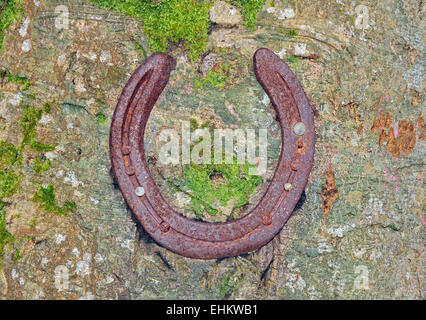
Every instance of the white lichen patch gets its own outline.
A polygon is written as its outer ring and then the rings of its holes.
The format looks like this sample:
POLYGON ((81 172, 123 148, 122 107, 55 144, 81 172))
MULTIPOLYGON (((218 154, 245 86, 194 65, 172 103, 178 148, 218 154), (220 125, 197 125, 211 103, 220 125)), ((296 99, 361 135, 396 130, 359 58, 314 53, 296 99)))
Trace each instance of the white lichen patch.
POLYGON ((53 120, 53 117, 51 115, 47 114, 43 114, 40 120, 40 124, 41 123, 45 124, 53 120))
POLYGON ((83 53, 82 56, 86 58, 87 58, 92 61, 96 61, 97 57, 97 54, 92 52, 88 52, 90 53, 83 53))
POLYGON ((332 227, 327 229, 326 232, 331 235, 335 237, 344 237, 344 235, 348 232, 352 231, 355 227, 355 224, 351 224, 353 225, 345 225, 340 227, 332 228, 332 227))
POLYGON ((63 66, 65 64, 66 60, 66 54, 64 53, 60 55, 59 55, 57 59, 57 62, 58 66, 63 66))
POLYGON ((100 201, 96 199, 91 196, 89 196, 89 198, 96 206, 99 202, 100 201))
POLYGON ((82 94, 86 92, 87 90, 84 85, 84 82, 82 78, 76 78, 75 81, 75 90, 77 94, 82 94))
POLYGON ((269 96, 265 93, 263 96, 262 100, 261 101, 262 104, 266 106, 268 106, 270 104, 270 100, 269 96))
POLYGON ((108 63, 110 66, 111 65, 113 64, 107 62, 109 62, 111 59, 112 57, 110 51, 102 51, 101 56, 100 54, 99 60, 103 63, 108 63))
POLYGON ((93 256, 89 253, 85 253, 82 260, 78 262, 77 263, 75 272, 79 275, 84 277, 90 274, 90 264, 92 257, 93 256))
POLYGON ((59 244, 66 240, 66 236, 65 236, 61 234, 58 234, 55 236, 55 240, 56 244, 59 244))
POLYGON ((275 53, 282 59, 285 58, 286 54, 287 54, 287 50, 284 48, 283 48, 278 52, 275 53))
POLYGON ((26 39, 28 40, 23 41, 21 48, 21 49, 23 52, 27 52, 31 50, 32 46, 31 40, 30 39, 26 39))
POLYGON ((19 274, 16 270, 17 269, 12 269, 11 271, 11 275, 12 279, 15 279, 13 280, 18 279, 16 278, 20 275, 19 274))
POLYGON ((30 21, 31 20, 27 17, 21 24, 19 31, 19 33, 21 37, 25 37, 27 34, 28 28, 30 21))
POLYGON ((306 57, 310 54, 308 50, 306 49, 307 45, 306 43, 301 43, 299 44, 295 44, 294 49, 294 54, 295 56, 306 57))
POLYGON ((20 94, 15 94, 17 95, 12 95, 12 96, 8 101, 8 103, 15 107, 19 105, 21 103, 22 99, 22 95, 20 94))
POLYGON ((122 239, 121 237, 117 237, 116 239, 118 243, 119 243, 122 248, 125 248, 133 252, 134 248, 134 240, 128 239, 122 239))
POLYGON ((78 180, 76 176, 74 171, 69 171, 64 179, 64 182, 67 183, 71 183, 72 187, 84 186, 84 183, 78 180))
POLYGON ((95 261, 99 263, 104 261, 104 260, 101 254, 97 253, 96 254, 94 258, 95 261))
POLYGON ((281 20, 292 18, 296 17, 295 16, 295 13, 293 8, 287 8, 283 9, 280 9, 277 16, 278 19, 281 20))

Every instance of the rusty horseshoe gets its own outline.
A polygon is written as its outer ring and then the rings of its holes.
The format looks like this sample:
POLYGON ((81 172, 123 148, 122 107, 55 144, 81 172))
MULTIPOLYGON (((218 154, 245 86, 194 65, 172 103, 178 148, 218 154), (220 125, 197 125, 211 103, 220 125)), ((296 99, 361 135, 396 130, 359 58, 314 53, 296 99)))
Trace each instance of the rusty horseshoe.
POLYGON ((174 211, 162 196, 150 173, 145 157, 144 144, 144 133, 151 110, 168 82, 171 71, 175 68, 175 60, 166 54, 156 53, 149 57, 132 75, 123 90, 113 116, 110 132, 110 156, 114 175, 125 200, 137 219, 154 240, 169 250, 187 257, 205 259, 221 258, 239 255, 255 250, 268 243, 282 228, 291 215, 306 185, 313 163, 315 140, 315 132, 313 118, 308 99, 300 83, 287 64, 269 49, 261 48, 254 53, 253 61, 256 78, 266 92, 276 110, 281 127, 282 145, 279 161, 272 180, 266 193, 254 209, 242 218, 227 223, 208 223, 191 220, 174 211))

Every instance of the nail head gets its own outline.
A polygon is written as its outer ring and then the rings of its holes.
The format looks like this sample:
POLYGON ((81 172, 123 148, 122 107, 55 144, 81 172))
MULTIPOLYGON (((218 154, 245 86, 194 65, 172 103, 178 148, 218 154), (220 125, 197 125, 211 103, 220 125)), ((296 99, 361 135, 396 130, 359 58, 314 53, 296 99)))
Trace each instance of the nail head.
POLYGON ((140 197, 144 195, 145 193, 145 191, 143 187, 137 187, 135 190, 135 194, 140 197))
POLYGON ((304 123, 302 122, 298 122, 294 125, 293 130, 295 134, 301 136, 299 135, 304 135, 306 131, 306 127, 304 123))

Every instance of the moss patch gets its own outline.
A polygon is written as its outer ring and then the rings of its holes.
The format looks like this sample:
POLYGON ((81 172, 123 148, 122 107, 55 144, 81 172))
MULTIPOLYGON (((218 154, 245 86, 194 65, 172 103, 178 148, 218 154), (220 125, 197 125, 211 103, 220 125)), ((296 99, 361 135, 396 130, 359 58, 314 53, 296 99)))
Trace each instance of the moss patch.
MULTIPOLYGON (((9 204, 6 199, 12 197, 20 188, 22 178, 28 168, 22 168, 23 153, 28 145, 33 151, 42 152, 55 150, 55 146, 44 144, 35 140, 37 124, 44 112, 50 112, 50 105, 46 104, 42 110, 30 105, 18 106, 23 109, 22 116, 18 124, 22 129, 23 137, 20 143, 16 145, 9 142, 0 140, 0 246, 0 261, 5 252, 6 244, 13 245, 15 238, 5 229, 5 221, 6 209, 9 204)), ((42 203, 45 209, 58 215, 65 215, 69 212, 76 209, 75 203, 66 201, 62 207, 56 205, 53 185, 46 188, 40 187, 38 192, 33 199, 42 203)), ((9 81, 21 84, 21 90, 27 90, 31 85, 27 78, 22 76, 12 75, 9 71, 5 71, 0 74, 9 81)), ((34 159, 33 166, 33 171, 39 175, 49 169, 51 165, 50 160, 45 160, 44 156, 39 156, 34 159)), ((19 251, 15 248, 15 260, 19 258, 19 251)), ((35 224, 35 218, 30 223, 30 225, 35 224)), ((27 95, 27 99, 34 97, 27 95)))
POLYGON ((23 15, 24 10, 21 4, 24 0, 6 0, 4 1, 0 1, 0 50, 4 49, 3 48, 4 32, 13 22, 21 19, 23 15))
POLYGON ((41 142, 36 141, 33 139, 31 143, 31 147, 33 150, 43 152, 43 151, 47 152, 55 150, 56 146, 47 144, 39 143, 41 142))
POLYGON ((7 81, 17 83, 21 85, 20 89, 23 91, 27 91, 30 87, 31 85, 30 81, 27 77, 13 74, 8 71, 9 70, 5 71, 5 74, 7 81))
POLYGON ((297 66, 299 62, 299 57, 295 56, 290 56, 285 60, 290 64, 291 64, 293 68, 297 67, 297 66))
POLYGON ((17 171, 10 168, 0 172, 0 206, 4 205, 3 199, 6 198, 10 197, 18 190, 20 186, 21 174, 17 172, 17 171))
POLYGON ((289 38, 293 38, 297 36, 298 35, 298 31, 295 29, 289 29, 287 32, 287 37, 289 38))
POLYGON ((204 209, 208 214, 213 215, 218 213, 216 201, 222 206, 226 206, 232 198, 235 202, 235 208, 240 208, 248 203, 250 195, 258 185, 262 182, 262 178, 258 176, 252 176, 248 174, 249 164, 244 165, 232 164, 219 164, 189 165, 185 167, 184 174, 184 185, 191 190, 191 201, 193 210, 197 215, 201 216, 204 209), (224 183, 216 183, 221 180, 224 183))
POLYGON ((61 208, 56 202, 55 191, 53 185, 51 184, 46 187, 40 186, 38 190, 34 195, 34 201, 41 203, 43 208, 47 211, 53 213, 57 215, 66 215, 70 212, 76 210, 76 204, 73 202, 66 201, 61 208))
POLYGON ((5 141, 0 140, 0 170, 4 170, 7 167, 12 166, 20 162, 22 158, 21 156, 20 149, 13 144, 5 141))
POLYGON ((97 123, 101 124, 105 124, 107 119, 106 117, 103 113, 99 112, 96 115, 96 119, 97 123))
POLYGON ((242 14, 244 18, 244 23, 246 28, 250 30, 254 30, 256 26, 258 12, 263 8, 265 1, 266 0, 230 0, 232 1, 227 1, 239 8, 240 8, 242 14))
POLYGON ((39 175, 49 169, 51 165, 50 159, 44 160, 40 158, 35 158, 34 161, 34 171, 39 175))
POLYGON ((37 110, 35 107, 31 106, 25 106, 21 121, 20 120, 19 124, 23 129, 23 134, 24 136, 21 145, 23 146, 27 145, 32 142, 34 138, 36 133, 35 129, 38 122, 41 118, 42 114, 42 110, 37 110))
POLYGON ((194 80, 194 85, 196 89, 199 89, 204 87, 208 85, 212 87, 219 88, 224 88, 225 85, 227 80, 227 75, 230 70, 230 65, 225 63, 224 62, 217 70, 211 69, 209 70, 204 78, 199 77, 194 80))
MULTIPOLYGON (((2 262, 2 258, 5 253, 5 249, 6 245, 8 245, 12 246, 15 240, 13 235, 7 231, 6 227, 5 216, 5 210, 1 209, 0 214, 0 263, 2 262)), ((15 254, 15 258, 19 257, 19 253, 16 249, 15 254)))
POLYGON ((150 45, 154 51, 158 51, 165 52, 169 41, 174 42, 183 41, 185 48, 189 50, 188 54, 191 60, 196 60, 205 49, 207 37, 207 32, 210 28, 210 24, 208 19, 211 3, 207 1, 187 0, 134 1, 122 0, 90 0, 94 3, 104 8, 112 9, 117 11, 139 19, 143 22, 143 28, 150 41, 150 45))

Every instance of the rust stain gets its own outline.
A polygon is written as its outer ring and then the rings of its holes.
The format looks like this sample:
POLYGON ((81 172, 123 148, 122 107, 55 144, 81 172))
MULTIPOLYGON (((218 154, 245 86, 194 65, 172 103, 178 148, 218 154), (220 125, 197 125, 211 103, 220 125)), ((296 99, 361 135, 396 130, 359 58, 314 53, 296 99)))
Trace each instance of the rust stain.
POLYGON ((424 122, 423 118, 421 117, 423 116, 419 116, 417 122, 417 124, 420 130, 419 140, 425 140, 424 122))
POLYGON ((363 128, 364 130, 363 125, 364 124, 360 124, 357 131, 358 136, 360 136, 363 132, 363 128))
POLYGON ((414 107, 416 107, 422 100, 420 96, 420 93, 418 91, 414 90, 413 89, 411 100, 411 105, 414 107))
MULTIPOLYGON (((412 121, 402 120, 398 121, 397 130, 394 130, 391 118, 389 113, 384 114, 380 113, 378 117, 374 119, 373 124, 371 128, 371 132, 379 132, 379 148, 386 142, 386 151, 390 153, 395 157, 398 158, 401 153, 407 154, 411 154, 415 146, 416 142, 416 134, 415 127, 412 121)), ((419 117, 418 123, 420 127, 420 124, 423 118, 419 117)), ((419 139, 421 139, 422 136, 420 135, 419 139)), ((423 137, 424 140, 424 134, 423 137)))
POLYGON ((334 202, 335 201, 339 198, 339 195, 337 187, 335 181, 335 177, 331 163, 330 163, 328 168, 325 173, 325 183, 321 191, 322 207, 323 205, 324 215, 324 221, 326 221, 329 215, 329 213, 334 202))

